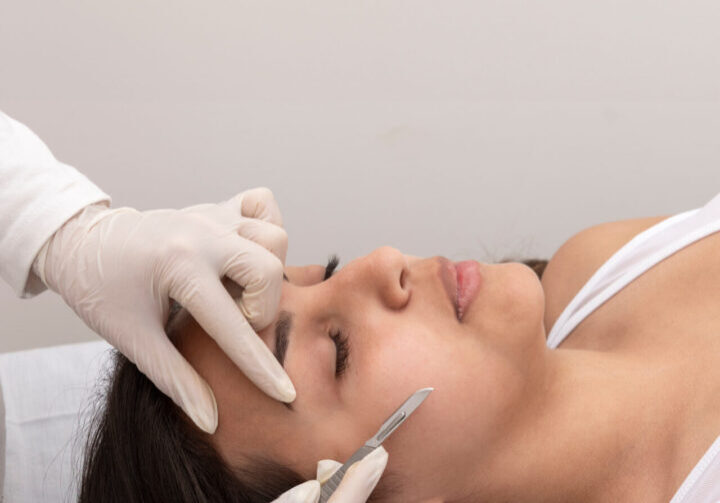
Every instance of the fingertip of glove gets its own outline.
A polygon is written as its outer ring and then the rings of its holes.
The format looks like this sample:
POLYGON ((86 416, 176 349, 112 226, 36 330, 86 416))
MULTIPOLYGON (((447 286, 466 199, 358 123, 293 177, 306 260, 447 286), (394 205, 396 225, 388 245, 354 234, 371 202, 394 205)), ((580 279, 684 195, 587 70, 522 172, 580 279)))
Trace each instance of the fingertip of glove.
POLYGON ((285 378, 280 380, 278 384, 278 394, 280 395, 283 402, 289 403, 293 402, 296 398, 296 391, 289 377, 285 376, 285 378))
POLYGON ((318 462, 316 472, 316 479, 322 484, 332 477, 332 476, 343 464, 339 462, 331 459, 323 459, 318 462))
POLYGON ((217 428, 218 422, 217 402, 211 389, 207 383, 203 382, 205 389, 203 393, 205 396, 195 403, 190 405, 186 411, 191 419, 197 427, 206 433, 210 434, 214 434, 217 428))
POLYGON ((285 370, 275 358, 271 351, 267 350, 258 355, 258 359, 262 358, 266 360, 264 367, 266 368, 272 383, 271 388, 272 392, 267 392, 276 399, 286 403, 290 403, 294 401, 296 397, 296 390, 290 378, 285 370))
POLYGON ((388 459, 388 452, 382 445, 377 448, 364 459, 366 459, 373 464, 382 465, 383 469, 386 464, 388 459))
POLYGON ((278 383, 276 380, 270 388, 266 387, 264 389, 268 395, 276 400, 286 403, 292 403, 296 398, 296 392, 294 388, 291 383, 287 384, 283 382, 278 383))

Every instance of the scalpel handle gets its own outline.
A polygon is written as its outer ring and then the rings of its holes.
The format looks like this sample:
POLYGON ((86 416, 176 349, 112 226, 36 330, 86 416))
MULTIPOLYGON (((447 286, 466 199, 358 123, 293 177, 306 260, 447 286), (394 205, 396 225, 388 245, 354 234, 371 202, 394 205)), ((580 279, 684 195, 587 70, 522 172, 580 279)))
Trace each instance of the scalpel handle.
POLYGON ((377 447, 370 446, 366 444, 357 450, 333 475, 333 476, 322 485, 319 503, 326 503, 340 484, 346 472, 353 463, 362 459, 373 451, 377 447))

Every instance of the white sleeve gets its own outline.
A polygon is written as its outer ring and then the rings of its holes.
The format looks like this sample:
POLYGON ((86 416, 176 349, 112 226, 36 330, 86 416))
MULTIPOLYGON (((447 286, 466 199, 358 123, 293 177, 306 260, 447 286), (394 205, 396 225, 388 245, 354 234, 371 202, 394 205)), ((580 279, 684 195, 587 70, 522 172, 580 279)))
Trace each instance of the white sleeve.
POLYGON ((0 275, 20 297, 31 297, 43 291, 46 287, 32 271, 32 264, 38 252, 47 240, 72 216, 87 205, 104 201, 110 202, 110 197, 75 169, 56 160, 46 145, 28 127, 0 112, 0 275))

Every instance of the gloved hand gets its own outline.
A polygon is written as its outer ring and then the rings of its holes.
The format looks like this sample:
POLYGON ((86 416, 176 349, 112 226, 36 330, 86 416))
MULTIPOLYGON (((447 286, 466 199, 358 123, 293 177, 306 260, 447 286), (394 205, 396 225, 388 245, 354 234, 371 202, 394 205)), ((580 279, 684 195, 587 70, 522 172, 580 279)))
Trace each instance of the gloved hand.
MULTIPOLYGON (((381 445, 366 457, 350 466, 337 489, 330 498, 328 503, 365 503, 377 484, 387 464, 388 453, 381 445)), ((272 503, 318 503, 321 492, 320 484, 328 480, 342 464, 333 460, 320 460, 317 466, 317 480, 311 480, 299 485, 284 493, 272 503)))
POLYGON ((131 208, 110 209, 100 204, 88 206, 72 218, 47 241, 35 260, 34 271, 49 288, 59 293, 70 307, 94 330, 130 359, 204 431, 212 434, 217 426, 217 407, 212 390, 175 348, 164 332, 169 312, 169 297, 180 303, 238 366, 259 388, 276 399, 288 402, 295 399, 295 389, 286 373, 253 329, 259 330, 270 324, 275 317, 280 299, 287 242, 279 209, 269 188, 259 188, 246 191, 223 203, 198 205, 179 210, 158 210, 141 212, 131 208), (238 306, 221 282, 224 275, 244 288, 238 306))

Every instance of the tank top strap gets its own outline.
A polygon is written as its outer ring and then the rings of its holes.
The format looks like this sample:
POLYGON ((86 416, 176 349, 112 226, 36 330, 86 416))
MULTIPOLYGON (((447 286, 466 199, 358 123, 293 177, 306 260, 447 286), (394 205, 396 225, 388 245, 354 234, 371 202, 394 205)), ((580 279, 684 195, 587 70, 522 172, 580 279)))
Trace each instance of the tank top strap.
POLYGON ((556 321, 547 337, 547 346, 556 349, 582 320, 638 276, 667 257, 686 246, 720 229, 720 193, 703 207, 686 211, 668 218, 638 234, 610 257, 590 278, 566 307, 556 321))

